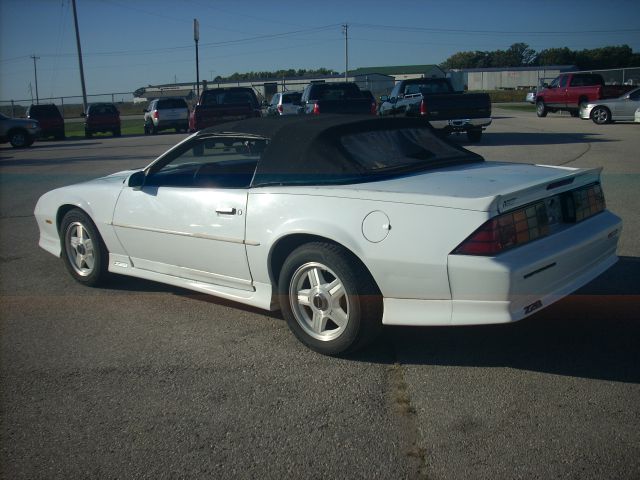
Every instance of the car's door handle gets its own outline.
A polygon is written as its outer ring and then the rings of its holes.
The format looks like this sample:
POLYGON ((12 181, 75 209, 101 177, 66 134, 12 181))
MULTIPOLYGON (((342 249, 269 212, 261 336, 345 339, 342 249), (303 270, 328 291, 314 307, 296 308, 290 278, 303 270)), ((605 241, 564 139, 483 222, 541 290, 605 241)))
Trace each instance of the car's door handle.
POLYGON ((219 207, 216 209, 216 213, 220 214, 231 215, 235 215, 237 211, 236 208, 226 207, 219 207))

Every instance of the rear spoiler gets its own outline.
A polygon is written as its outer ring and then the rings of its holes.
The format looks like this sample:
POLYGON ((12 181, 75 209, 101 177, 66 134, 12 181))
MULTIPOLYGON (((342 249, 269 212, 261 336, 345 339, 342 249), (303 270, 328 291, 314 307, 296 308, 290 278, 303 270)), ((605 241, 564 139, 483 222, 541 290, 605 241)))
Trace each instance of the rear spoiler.
POLYGON ((529 204, 541 199, 567 191, 591 184, 599 182, 602 170, 602 167, 583 169, 546 165, 536 165, 543 167, 553 168, 566 171, 566 174, 560 175, 549 181, 531 183, 511 192, 497 196, 492 203, 489 210, 501 213, 529 204))

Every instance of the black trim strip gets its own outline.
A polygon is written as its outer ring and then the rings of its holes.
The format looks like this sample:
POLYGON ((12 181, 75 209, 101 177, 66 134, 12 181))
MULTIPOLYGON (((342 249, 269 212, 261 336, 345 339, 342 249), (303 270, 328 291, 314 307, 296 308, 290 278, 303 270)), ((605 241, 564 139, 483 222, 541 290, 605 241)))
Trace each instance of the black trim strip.
POLYGON ((551 190, 559 187, 573 183, 575 177, 571 177, 571 178, 566 179, 551 183, 546 188, 547 190, 551 190))
POLYGON ((550 264, 534 271, 524 275, 524 279, 526 279, 532 276, 555 266, 556 266, 556 262, 554 262, 550 264))

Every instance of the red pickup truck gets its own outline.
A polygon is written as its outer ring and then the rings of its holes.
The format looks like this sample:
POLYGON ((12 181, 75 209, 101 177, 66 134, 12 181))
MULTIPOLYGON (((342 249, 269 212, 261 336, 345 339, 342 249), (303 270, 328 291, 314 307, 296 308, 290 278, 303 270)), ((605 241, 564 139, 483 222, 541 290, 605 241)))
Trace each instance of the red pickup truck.
POLYGON ((569 111, 572 116, 577 117, 581 105, 603 99, 621 96, 634 87, 623 85, 605 85, 603 77, 599 74, 585 73, 565 73, 554 79, 549 85, 545 84, 545 88, 536 94, 536 112, 538 117, 544 117, 550 112, 569 111))

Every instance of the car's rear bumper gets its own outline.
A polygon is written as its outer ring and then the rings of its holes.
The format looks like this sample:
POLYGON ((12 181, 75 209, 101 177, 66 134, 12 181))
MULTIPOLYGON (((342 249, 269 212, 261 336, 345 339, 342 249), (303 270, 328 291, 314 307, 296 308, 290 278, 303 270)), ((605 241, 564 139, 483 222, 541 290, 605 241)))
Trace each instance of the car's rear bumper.
POLYGON ((452 300, 397 299, 385 298, 383 323, 399 325, 464 325, 506 323, 520 320, 551 304, 590 282, 617 262, 616 249, 622 226, 621 219, 610 212, 605 211, 566 230, 495 257, 449 255, 448 266, 452 300))

